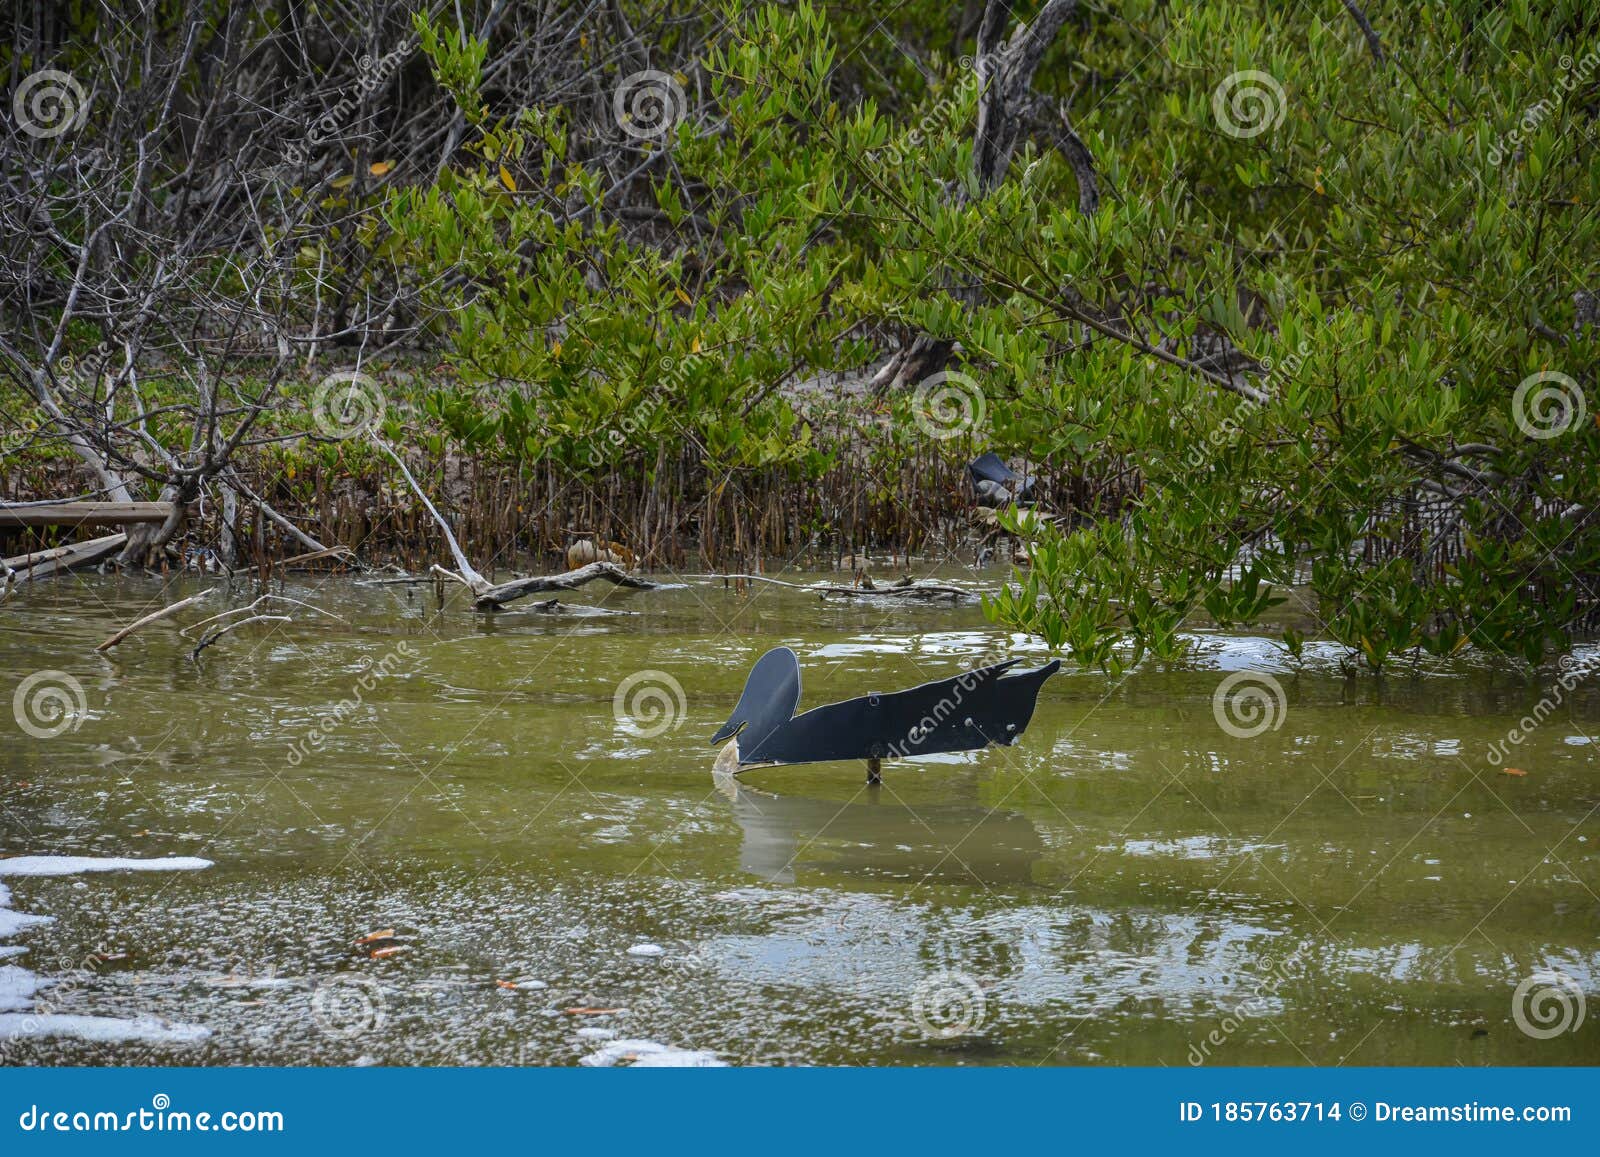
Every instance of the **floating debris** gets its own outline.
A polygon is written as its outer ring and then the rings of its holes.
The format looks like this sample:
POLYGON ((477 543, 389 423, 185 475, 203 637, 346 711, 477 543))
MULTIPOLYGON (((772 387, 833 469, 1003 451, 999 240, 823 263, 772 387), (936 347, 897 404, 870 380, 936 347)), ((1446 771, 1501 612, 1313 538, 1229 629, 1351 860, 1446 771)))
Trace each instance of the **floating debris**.
POLYGON ((656 957, 664 955, 666 950, 662 947, 653 943, 642 943, 627 948, 627 955, 641 957, 656 957))
POLYGON ((689 1068, 728 1067, 726 1063, 710 1051, 682 1049, 647 1040, 622 1039, 610 1041, 598 1050, 579 1059, 578 1064, 589 1067, 611 1067, 624 1063, 638 1067, 689 1068))

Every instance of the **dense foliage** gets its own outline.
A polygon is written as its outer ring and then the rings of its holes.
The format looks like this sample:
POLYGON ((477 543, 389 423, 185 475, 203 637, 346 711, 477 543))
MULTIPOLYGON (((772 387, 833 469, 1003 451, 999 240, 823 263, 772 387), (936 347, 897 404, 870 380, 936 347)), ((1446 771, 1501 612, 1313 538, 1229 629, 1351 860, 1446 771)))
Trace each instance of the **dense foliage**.
MULTIPOLYGON (((273 136, 290 159, 259 186, 294 211, 227 243, 274 270, 271 331, 332 340, 442 347, 460 379, 428 393, 418 413, 469 452, 514 461, 554 461, 584 477, 651 469, 687 450, 715 477, 769 469, 814 476, 838 450, 819 439, 795 384, 900 349, 934 351, 882 382, 894 435, 1026 457, 1050 482, 1043 518, 1008 515, 1033 564, 988 604, 992 616, 1110 670, 1179 648, 1179 628, 1202 614, 1224 625, 1259 621, 1284 583, 1309 583, 1320 627, 1376 669, 1406 651, 1448 655, 1470 645, 1537 661, 1590 624, 1600 590, 1596 292, 1600 292, 1599 19, 1589 3, 1274 4, 1186 3, 910 5, 891 11, 729 1, 719 8, 613 5, 606 15, 539 15, 522 5, 390 14, 366 52, 415 42, 417 59, 361 96, 372 107, 339 121, 353 135, 273 136), (332 285, 340 302, 332 338, 318 307, 332 285)), ((61 318, 66 296, 19 291, 14 268, 3 308, 61 318)), ((23 389, 56 352, 7 345, 6 360, 23 389)), ((327 105, 340 61, 308 61, 327 105)), ((95 222, 75 209, 57 220, 78 241, 95 222)), ((223 18, 198 7, 205 41, 223 18)), ((87 320, 117 341, 115 317, 87 320)))

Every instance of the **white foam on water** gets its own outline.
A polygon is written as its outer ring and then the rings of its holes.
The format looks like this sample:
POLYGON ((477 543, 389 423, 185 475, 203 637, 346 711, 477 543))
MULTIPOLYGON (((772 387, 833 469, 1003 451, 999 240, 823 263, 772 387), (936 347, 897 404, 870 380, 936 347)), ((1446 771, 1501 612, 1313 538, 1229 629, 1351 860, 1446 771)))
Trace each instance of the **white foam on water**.
POLYGON ((13 965, 0 966, 0 1011, 24 1011, 33 1007, 33 998, 39 985, 37 976, 29 970, 13 965))
POLYGON ((651 943, 640 943, 627 949, 627 955, 642 957, 652 957, 664 955, 665 949, 658 945, 651 943))
POLYGON ((29 927, 53 922, 53 917, 14 912, 6 908, 0 908, 0 939, 6 939, 29 927))
POLYGON ((157 859, 141 859, 114 857, 39 856, 22 856, 8 859, 0 859, 0 876, 49 877, 108 871, 177 871, 206 869, 213 866, 211 861, 194 857, 169 857, 157 859))
POLYGON ((170 1023, 151 1016, 134 1019, 60 1014, 39 1015, 14 1013, 0 1013, 0 1039, 12 1040, 66 1037, 96 1043, 193 1043, 210 1037, 211 1030, 202 1026, 170 1023))
POLYGON ((647 1040, 623 1039, 610 1041, 598 1050, 579 1059, 578 1064, 589 1067, 612 1067, 622 1062, 631 1062, 633 1067, 693 1068, 728 1067, 726 1063, 709 1051, 683 1049, 647 1040))
MULTIPOLYGON (((33 971, 10 964, 0 966, 0 1042, 45 1038, 71 1038, 94 1043, 118 1043, 185 1044, 209 1038, 211 1030, 200 1025, 176 1024, 152 1017, 128 1018, 62 1014, 34 1014, 36 992, 44 983, 33 971)), ((197 870, 212 866, 210 861, 191 857, 174 857, 152 860, 56 856, 27 856, 0 860, 0 875, 42 877, 115 870, 150 871, 197 870)), ((11 911, 12 892, 0 883, 0 942, 32 926, 52 923, 55 917, 11 911)), ((0 961, 27 953, 27 947, 0 944, 0 961)))

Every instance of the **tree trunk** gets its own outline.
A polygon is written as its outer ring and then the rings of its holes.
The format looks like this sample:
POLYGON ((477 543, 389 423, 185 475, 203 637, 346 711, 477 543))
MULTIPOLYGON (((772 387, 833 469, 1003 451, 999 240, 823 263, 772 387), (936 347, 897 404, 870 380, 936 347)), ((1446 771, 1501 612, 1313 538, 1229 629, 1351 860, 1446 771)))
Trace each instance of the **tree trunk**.
MULTIPOLYGON (((981 87, 974 140, 972 169, 980 198, 1003 182, 1023 129, 1033 118, 1033 107, 1037 100, 1031 83, 1044 54, 1075 7, 1078 0, 1048 0, 1031 25, 1019 24, 1009 42, 1004 36, 1012 18, 1012 0, 987 0, 978 31, 975 67, 981 87)), ((918 334, 902 345, 873 377, 871 387, 879 391, 899 391, 946 369, 956 340, 918 334)), ((1093 178, 1092 156, 1069 126, 1063 109, 1064 137, 1059 141, 1079 180, 1079 208, 1088 214, 1098 205, 1098 189, 1093 178)), ((947 283, 946 291, 969 306, 977 303, 978 287, 951 288, 947 283)), ((964 185, 954 195, 964 199, 964 185)))

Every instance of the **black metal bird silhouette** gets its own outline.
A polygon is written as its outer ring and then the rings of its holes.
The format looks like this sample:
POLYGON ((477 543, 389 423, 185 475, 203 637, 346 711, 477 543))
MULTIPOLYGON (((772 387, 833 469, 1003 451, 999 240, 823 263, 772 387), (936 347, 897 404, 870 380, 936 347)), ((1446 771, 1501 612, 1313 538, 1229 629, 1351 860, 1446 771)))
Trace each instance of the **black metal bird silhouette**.
POLYGON ((801 690, 800 665, 794 650, 781 646, 764 654, 755 664, 732 715, 710 740, 714 743, 731 740, 717 760, 718 770, 729 771, 759 764, 785 764, 860 759, 868 761, 869 782, 878 782, 882 759, 978 749, 1014 743, 1031 720, 1040 686, 1062 666, 1057 659, 1038 669, 1002 678, 1020 659, 997 663, 898 692, 876 693, 814 708, 796 716, 801 690))

